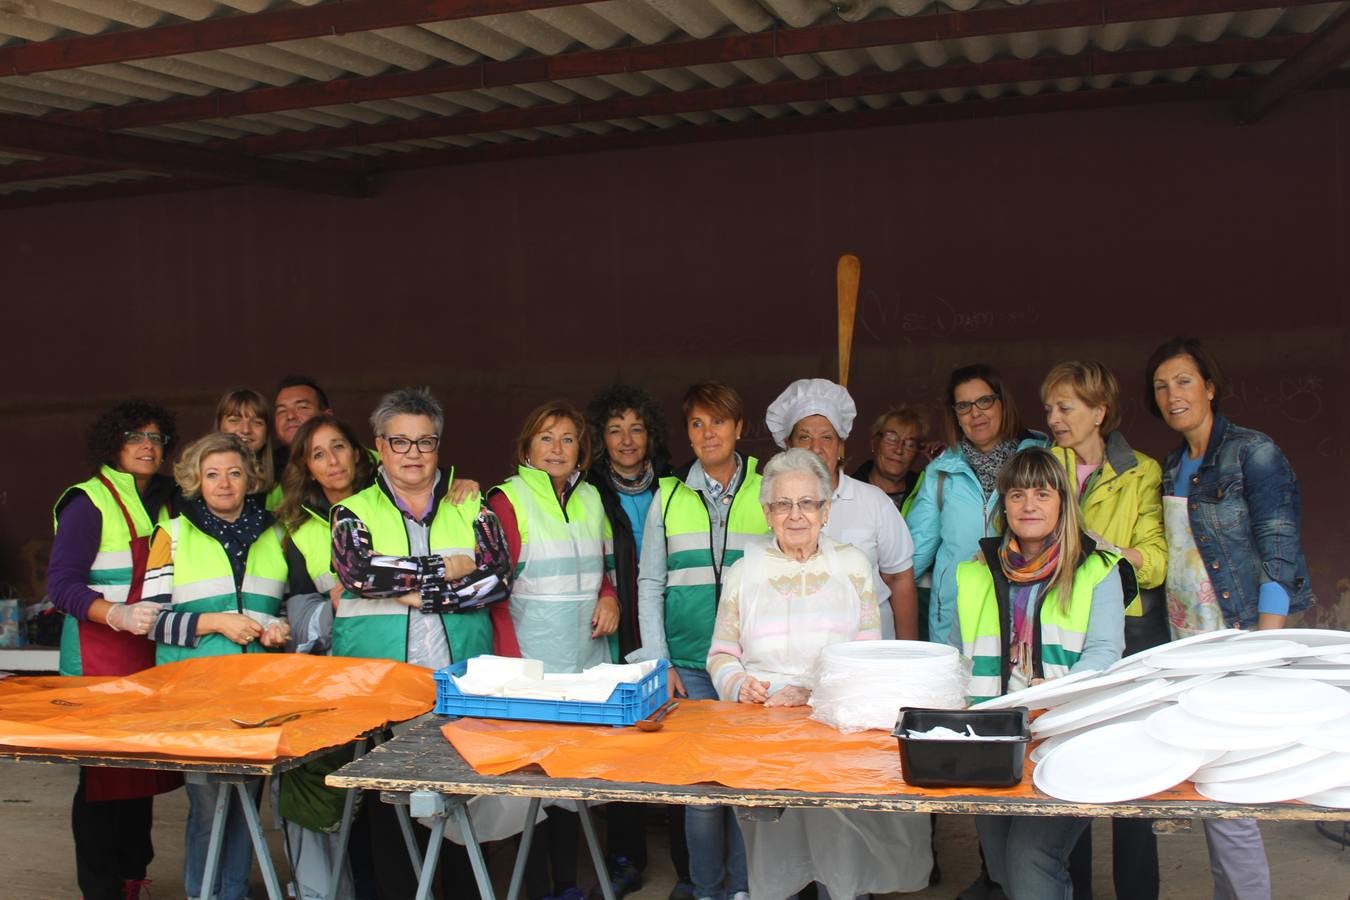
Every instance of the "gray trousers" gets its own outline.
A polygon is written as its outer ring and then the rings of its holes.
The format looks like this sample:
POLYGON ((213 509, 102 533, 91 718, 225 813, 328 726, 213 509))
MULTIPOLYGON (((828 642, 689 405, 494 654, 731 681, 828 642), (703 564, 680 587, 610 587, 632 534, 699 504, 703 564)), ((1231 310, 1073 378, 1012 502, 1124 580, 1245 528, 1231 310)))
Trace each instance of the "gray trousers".
POLYGON ((1256 819, 1205 819, 1204 824, 1214 885, 1214 900, 1270 900, 1271 892, 1269 868, 1262 837, 1256 819))

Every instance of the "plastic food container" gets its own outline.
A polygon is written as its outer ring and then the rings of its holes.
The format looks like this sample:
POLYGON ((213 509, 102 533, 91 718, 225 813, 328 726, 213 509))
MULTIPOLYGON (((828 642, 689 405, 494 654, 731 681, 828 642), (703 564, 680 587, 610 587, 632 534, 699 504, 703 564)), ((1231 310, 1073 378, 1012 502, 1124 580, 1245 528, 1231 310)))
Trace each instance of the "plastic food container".
POLYGON ((1011 787, 1021 782, 1026 748, 1030 740, 1026 707, 998 710, 956 710, 904 707, 892 734, 898 739, 903 778, 907 784, 922 787, 1011 787), (1012 737, 1018 740, 1004 741, 909 739, 908 731, 925 731, 941 726, 963 733, 969 724, 978 735, 1012 737))
POLYGON ((581 724, 604 724, 616 726, 628 726, 651 715, 669 699, 667 684, 668 661, 660 660, 656 668, 637 683, 618 684, 606 702, 594 702, 515 698, 472 695, 461 693, 451 676, 462 675, 468 665, 465 660, 432 673, 437 689, 435 713, 443 715, 581 724))

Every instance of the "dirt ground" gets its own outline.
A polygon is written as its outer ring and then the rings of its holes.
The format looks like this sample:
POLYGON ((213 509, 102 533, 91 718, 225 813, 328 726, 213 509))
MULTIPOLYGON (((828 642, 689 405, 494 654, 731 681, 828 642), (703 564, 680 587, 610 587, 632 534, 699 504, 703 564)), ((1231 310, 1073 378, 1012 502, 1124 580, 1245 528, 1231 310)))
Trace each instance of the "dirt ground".
MULTIPOLYGON (((69 823, 69 806, 76 780, 75 767, 0 761, 0 898, 77 898, 69 823)), ((1344 900, 1350 896, 1350 850, 1320 835, 1312 823, 1278 823, 1263 826, 1276 898, 1305 898, 1309 900, 1344 900)), ((183 897, 182 882, 183 823, 186 818, 186 797, 181 789, 156 800, 155 857, 150 874, 154 900, 183 897)), ((1197 825, 1193 832, 1159 836, 1164 898, 1207 898, 1212 890, 1203 833, 1197 825)), ((909 896, 931 900, 952 898, 973 880, 979 866, 972 818, 948 815, 939 820, 937 844, 943 879, 940 885, 909 896)), ((674 880, 664 836, 655 828, 649 834, 650 862, 645 887, 630 896, 638 900, 666 900, 674 880)), ((1095 834, 1096 898, 1111 898, 1108 823, 1099 820, 1095 834)), ((509 846, 501 844, 491 860, 497 889, 504 893, 509 874, 509 846)), ((270 810, 263 810, 277 865, 285 871, 279 832, 275 830, 270 810)), ((255 867, 254 898, 267 896, 255 867)), ((594 882, 587 866, 582 877, 583 888, 594 882)))

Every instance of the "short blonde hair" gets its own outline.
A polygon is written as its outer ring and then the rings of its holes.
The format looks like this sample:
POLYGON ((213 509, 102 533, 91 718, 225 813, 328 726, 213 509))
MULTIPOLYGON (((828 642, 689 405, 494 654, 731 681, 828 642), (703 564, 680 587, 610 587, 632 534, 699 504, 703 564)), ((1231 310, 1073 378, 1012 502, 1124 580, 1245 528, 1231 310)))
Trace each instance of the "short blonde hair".
POLYGON ((1103 364, 1093 361, 1067 361, 1054 366, 1046 376, 1040 389, 1041 399, 1044 404, 1050 391, 1061 384, 1067 384, 1088 407, 1104 407, 1106 411, 1099 427, 1100 435, 1105 436, 1118 429, 1121 421, 1119 409, 1119 388, 1115 377, 1103 364))
POLYGON ((263 482, 257 462, 253 454, 237 436, 220 432, 212 432, 186 446, 174 467, 174 477, 184 496, 189 499, 194 499, 200 495, 202 464, 207 457, 220 453, 235 453, 239 455, 247 479, 245 493, 256 493, 261 487, 263 482))

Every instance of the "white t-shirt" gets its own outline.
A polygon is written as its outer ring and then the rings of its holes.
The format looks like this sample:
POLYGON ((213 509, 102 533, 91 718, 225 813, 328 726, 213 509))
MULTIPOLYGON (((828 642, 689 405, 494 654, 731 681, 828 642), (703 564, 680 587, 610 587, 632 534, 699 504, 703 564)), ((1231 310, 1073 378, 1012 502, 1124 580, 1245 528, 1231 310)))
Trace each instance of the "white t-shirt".
POLYGON ((891 499, 880 489, 869 483, 859 481, 841 472, 838 485, 832 497, 828 520, 822 532, 837 542, 850 544, 862 551, 873 565, 876 597, 879 605, 889 601, 890 591, 881 578, 881 574, 891 575, 911 569, 914 546, 909 530, 891 499))

